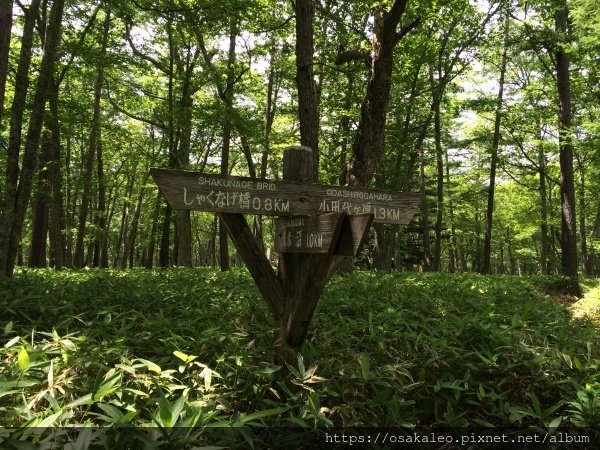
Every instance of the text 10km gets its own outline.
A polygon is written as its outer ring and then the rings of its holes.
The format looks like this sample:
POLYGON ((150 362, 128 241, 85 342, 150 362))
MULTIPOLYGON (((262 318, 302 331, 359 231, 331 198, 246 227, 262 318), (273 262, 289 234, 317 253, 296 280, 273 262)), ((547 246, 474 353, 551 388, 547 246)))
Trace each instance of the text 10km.
POLYGON ((297 230, 293 231, 291 230, 286 233, 286 245, 288 249, 293 248, 322 248, 324 244, 323 233, 309 232, 303 233, 303 230, 297 230))

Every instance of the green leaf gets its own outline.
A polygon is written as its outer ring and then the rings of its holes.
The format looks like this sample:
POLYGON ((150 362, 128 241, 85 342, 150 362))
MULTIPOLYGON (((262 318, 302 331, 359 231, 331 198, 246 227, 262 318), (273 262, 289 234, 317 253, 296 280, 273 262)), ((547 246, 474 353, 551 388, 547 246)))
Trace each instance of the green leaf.
POLYGON ((319 415, 321 407, 320 399, 319 395, 315 392, 313 392, 310 396, 308 400, 309 405, 314 416, 316 417, 319 415))
POLYGON ((473 418, 473 422, 483 427, 495 428, 495 426, 491 423, 482 419, 476 419, 478 418, 474 419, 473 418))
POLYGON ((565 361, 570 369, 574 368, 573 367, 573 364, 571 358, 568 354, 562 353, 561 354, 562 356, 565 361))
POLYGON ((360 354, 360 360, 359 360, 361 368, 361 373, 364 381, 368 381, 368 380, 370 376, 370 357, 368 353, 364 352, 360 354))
POLYGON ((75 408, 82 405, 91 405, 93 402, 92 398, 92 394, 87 394, 71 402, 65 406, 65 409, 70 409, 75 408))
POLYGON ((541 417, 542 413, 540 404, 538 399, 534 392, 532 392, 529 394, 532 401, 532 404, 534 412, 536 413, 538 417, 541 417))
POLYGON ((103 403, 98 403, 96 406, 101 409, 111 418, 114 423, 118 424, 123 422, 123 415, 122 411, 118 408, 112 405, 103 403))
POLYGON ((301 354, 298 354, 297 356, 298 370, 299 378, 304 379, 305 371, 305 367, 303 357, 301 354))
POLYGON ((12 331, 13 327, 13 322, 11 321, 5 325, 3 330, 5 335, 9 334, 12 331))
POLYGON ((24 347, 21 347, 18 354, 18 366, 20 370, 24 371, 28 369, 30 365, 30 359, 29 355, 27 351, 24 347))
POLYGON ((53 387, 54 381, 54 372, 53 374, 54 366, 54 362, 52 359, 50 362, 50 365, 47 376, 48 383, 48 387, 51 388, 53 387))
POLYGON ((38 380, 30 379, 22 379, 18 380, 15 380, 0 382, 0 393, 5 389, 19 388, 30 387, 35 386, 42 383, 38 380))
POLYGON ((240 422, 243 424, 256 420, 271 416, 280 414, 290 409, 290 407, 278 407, 280 408, 275 408, 259 411, 240 417, 240 422))
POLYGON ((304 428, 309 427, 309 424, 303 420, 297 417, 290 417, 285 419, 286 421, 291 423, 296 426, 302 427, 304 428))
POLYGON ((173 420, 172 407, 170 403, 161 391, 161 396, 158 400, 159 406, 159 411, 158 409, 159 415, 160 423, 163 427, 170 428, 173 426, 173 420))
POLYGON ((146 359, 139 358, 134 360, 133 361, 133 362, 138 361, 144 365, 148 370, 157 374, 161 374, 162 370, 158 365, 153 362, 146 359))
POLYGON ((76 349, 76 345, 69 339, 62 339, 60 342, 61 346, 62 346, 68 350, 73 351, 77 350, 76 349))
POLYGON ((485 387, 484 389, 483 385, 479 384, 478 390, 480 398, 486 397, 485 396, 485 387))
POLYGON ((182 352, 178 351, 174 351, 173 353, 176 357, 180 359, 186 363, 188 363, 196 359, 198 357, 196 356, 188 355, 182 352))
POLYGON ((47 417, 36 425, 36 428, 44 428, 52 426, 58 418, 62 415, 63 411, 59 411, 59 412, 53 414, 47 417))
POLYGON ((558 416, 558 417, 552 420, 548 426, 548 428, 552 429, 553 428, 558 428, 562 422, 563 416, 558 416))
MULTIPOLYGON (((85 449, 89 448, 91 442, 94 435, 92 428, 86 427, 82 428, 75 443, 71 443, 72 447, 71 446, 72 450, 85 449)), ((65 450, 71 450, 66 448, 65 450)))
POLYGON ((106 375, 104 380, 94 389, 92 399, 95 401, 99 400, 104 397, 111 394, 116 391, 120 388, 121 372, 118 372, 113 369, 111 369, 106 375))

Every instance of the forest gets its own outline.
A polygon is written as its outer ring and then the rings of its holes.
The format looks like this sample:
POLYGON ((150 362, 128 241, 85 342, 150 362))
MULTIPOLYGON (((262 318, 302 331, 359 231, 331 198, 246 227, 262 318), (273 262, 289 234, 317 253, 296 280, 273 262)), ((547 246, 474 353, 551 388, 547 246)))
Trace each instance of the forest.
MULTIPOLYGON (((0 353, 0 427, 43 427, 70 424, 158 426, 156 433, 106 437, 113 447, 159 440, 170 449, 203 439, 232 447, 275 439, 270 435, 251 435, 244 425, 308 427, 351 426, 530 426, 551 430, 561 425, 591 427, 599 424, 600 387, 597 330, 600 293, 600 9, 594 0, 291 0, 132 0, 126 1, 0 0, 0 300, 5 344, 0 353), (319 184, 419 194, 423 200, 410 224, 373 223, 361 254, 340 264, 341 277, 333 277, 301 349, 291 360, 272 362, 275 325, 244 267, 244 260, 218 213, 172 209, 156 185, 150 169, 163 168, 282 181, 285 150, 299 144, 313 150, 312 178, 319 184), (198 427, 234 427, 228 435, 194 430, 198 427), (175 425, 187 428, 187 435, 170 431, 175 425)), ((274 218, 247 214, 248 228, 272 267, 278 266, 274 218)))
MULTIPOLYGON (((302 142, 319 153, 318 179, 321 183, 369 185, 386 190, 425 193, 427 199, 411 227, 376 226, 363 257, 356 265, 362 268, 517 274, 599 273, 600 223, 598 193, 598 9, 592 0, 565 2, 398 2, 316 2, 309 15, 311 38, 295 45, 294 4, 283 1, 227 1, 221 2, 91 3, 3 1, 0 82, 2 230, 0 244, 6 276, 17 266, 68 268, 96 267, 219 266, 240 265, 214 214, 171 211, 148 174, 151 166, 280 179, 282 148, 302 142), (296 86, 296 52, 309 61, 308 86, 296 86), (396 34, 385 41, 382 27, 389 21, 396 34)), ((267 249, 272 247, 272 224, 260 218, 253 219, 253 230, 267 249)))

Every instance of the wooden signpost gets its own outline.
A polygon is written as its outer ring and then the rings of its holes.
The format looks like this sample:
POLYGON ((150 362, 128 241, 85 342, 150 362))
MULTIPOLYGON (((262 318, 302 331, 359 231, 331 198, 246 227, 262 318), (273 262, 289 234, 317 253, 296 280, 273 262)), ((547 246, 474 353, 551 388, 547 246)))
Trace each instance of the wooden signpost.
POLYGON ((320 214, 334 212, 350 215, 365 214, 372 214, 375 222, 402 224, 408 224, 420 202, 420 196, 412 194, 398 193, 334 186, 328 186, 304 182, 261 180, 243 177, 208 174, 167 169, 151 169, 152 174, 163 194, 174 209, 183 209, 276 216, 292 216, 320 214))
POLYGON ((356 256, 363 246, 372 222, 408 224, 422 201, 422 195, 335 186, 327 186, 314 183, 312 149, 305 147, 289 147, 284 151, 283 180, 266 180, 155 168, 151 169, 151 173, 163 195, 174 209, 200 210, 217 212, 228 230, 230 236, 254 280, 277 320, 280 335, 276 344, 280 360, 294 362, 293 356, 306 336, 307 329, 323 289, 340 260, 347 256, 356 256), (276 216, 275 250, 280 253, 278 273, 274 271, 242 214, 256 214, 276 216))

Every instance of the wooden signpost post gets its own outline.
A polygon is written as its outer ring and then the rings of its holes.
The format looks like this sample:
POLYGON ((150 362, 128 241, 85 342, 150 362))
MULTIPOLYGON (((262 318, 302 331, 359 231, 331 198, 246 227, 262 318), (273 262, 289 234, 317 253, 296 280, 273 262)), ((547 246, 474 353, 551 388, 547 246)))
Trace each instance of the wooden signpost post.
POLYGON ((230 236, 259 289, 277 320, 279 335, 276 345, 279 358, 283 361, 294 361, 292 357, 305 338, 307 329, 323 289, 340 260, 347 256, 356 256, 362 248, 372 222, 408 224, 422 201, 422 195, 335 186, 327 186, 314 183, 312 150, 306 147, 289 147, 284 151, 283 180, 266 180, 155 168, 150 172, 170 205, 175 209, 201 210, 217 212, 226 226, 230 236), (256 214, 276 216, 275 250, 280 253, 278 273, 274 271, 242 214, 256 214))

